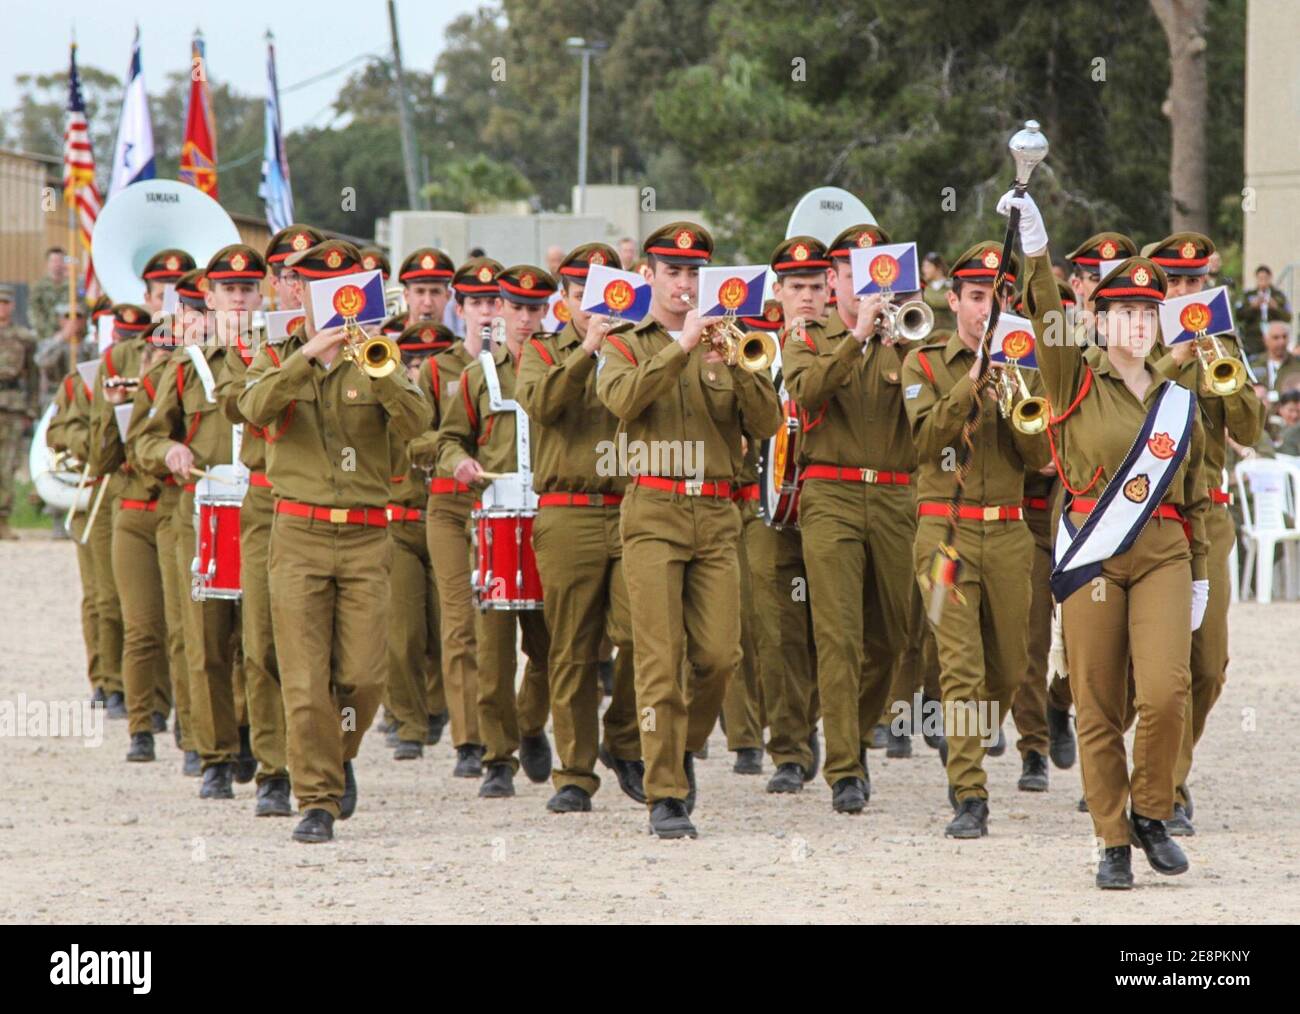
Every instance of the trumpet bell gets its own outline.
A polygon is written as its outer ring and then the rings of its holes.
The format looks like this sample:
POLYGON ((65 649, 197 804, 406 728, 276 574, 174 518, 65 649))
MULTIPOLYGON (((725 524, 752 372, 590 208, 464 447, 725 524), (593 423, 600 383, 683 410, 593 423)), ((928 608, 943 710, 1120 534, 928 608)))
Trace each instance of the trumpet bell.
POLYGON ((359 366, 371 377, 377 379, 387 376, 394 372, 401 363, 400 352, 395 344, 387 337, 381 335, 369 338, 361 345, 359 366))
POLYGON ((1015 405, 1012 414, 1012 424, 1020 432, 1027 435, 1034 435, 1044 432, 1048 424, 1047 401, 1042 397, 1030 397, 1022 400, 1015 405))
POLYGON ((770 334, 760 331, 747 333, 740 342, 737 355, 737 363, 746 370, 752 372, 769 371, 777 356, 777 346, 770 334))
POLYGON ((1221 358, 1212 362, 1207 371, 1207 382, 1210 389, 1214 394, 1221 396, 1228 396, 1237 393, 1245 385, 1245 369, 1239 361, 1231 358, 1221 358))
POLYGON ((922 340, 930 334, 934 327, 934 315, 932 309, 921 299, 907 301, 897 307, 893 319, 893 329, 895 337, 911 342, 922 340))

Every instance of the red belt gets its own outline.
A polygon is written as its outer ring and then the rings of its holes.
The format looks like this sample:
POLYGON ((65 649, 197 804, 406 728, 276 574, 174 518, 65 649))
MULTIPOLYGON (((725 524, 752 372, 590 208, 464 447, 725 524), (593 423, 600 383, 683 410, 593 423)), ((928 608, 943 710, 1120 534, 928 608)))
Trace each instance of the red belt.
POLYGON ((612 506, 619 505, 624 497, 620 494, 582 493, 546 493, 539 495, 538 500, 539 507, 567 506, 612 506))
POLYGON ((156 512, 158 508, 158 503, 157 499, 151 500, 146 500, 122 499, 119 504, 120 508, 124 510, 132 510, 152 512, 156 512))
POLYGON ((1028 497, 1023 500, 1022 505, 1025 510, 1034 510, 1045 511, 1049 509, 1049 501, 1045 498, 1034 498, 1028 497))
POLYGON ((757 482, 742 486, 733 493, 733 499, 739 502, 746 501, 758 501, 760 498, 760 486, 757 482))
POLYGON ((1234 498, 1232 493, 1213 488, 1210 488, 1209 493, 1211 502, 1215 504, 1230 505, 1234 502, 1234 498))
POLYGON ((176 478, 172 475, 167 475, 163 480, 164 485, 173 486, 173 487, 177 485, 176 478))
POLYGON ((385 508, 359 508, 353 509, 321 507, 290 501, 281 500, 276 502, 275 508, 276 512, 298 517, 338 524, 366 525, 374 527, 386 527, 388 523, 388 516, 385 508))
POLYGON ((723 481, 686 481, 650 476, 637 476, 634 481, 639 486, 690 496, 698 496, 730 499, 732 491, 732 483, 723 481))
MULTIPOLYGON (((964 505, 958 508, 959 519, 991 522, 996 521, 1014 521, 1023 520, 1023 509, 1019 506, 998 506, 964 505)), ((918 516, 948 516, 950 512, 949 503, 933 502, 923 502, 918 505, 918 516)))
POLYGON ((196 484, 186 484, 183 488, 184 492, 196 493, 196 484))
POLYGON ((444 494, 469 492, 470 488, 467 484, 461 483, 449 478, 431 478, 428 485, 429 493, 434 494, 444 494))
POLYGON ((901 472, 878 471, 874 469, 845 467, 813 464, 802 471, 802 479, 824 479, 860 482, 869 484, 892 485, 910 485, 911 478, 909 473, 901 472))
POLYGON ((389 521, 402 522, 425 522, 425 511, 418 509, 408 508, 394 504, 389 504, 387 508, 387 514, 389 521))
POLYGON ((250 471, 249 476, 249 486, 271 489, 272 485, 270 481, 262 471, 250 471))
MULTIPOLYGON (((1152 516, 1172 520, 1183 521, 1183 515, 1180 508, 1172 504, 1160 504, 1152 516)), ((1075 498, 1069 505, 1069 511, 1085 514, 1090 513, 1096 506, 1098 500, 1090 498, 1075 498)))

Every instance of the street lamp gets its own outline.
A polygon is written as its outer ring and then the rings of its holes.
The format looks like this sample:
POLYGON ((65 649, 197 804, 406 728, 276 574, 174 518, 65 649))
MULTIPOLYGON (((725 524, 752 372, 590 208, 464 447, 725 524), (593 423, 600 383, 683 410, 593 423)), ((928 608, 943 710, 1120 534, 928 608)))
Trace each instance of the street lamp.
POLYGON ((582 63, 581 70, 578 172, 578 199, 575 214, 585 213, 587 168, 588 108, 590 62, 592 57, 601 54, 608 48, 608 44, 594 40, 590 42, 580 37, 571 37, 566 40, 566 46, 572 55, 581 55, 582 63))

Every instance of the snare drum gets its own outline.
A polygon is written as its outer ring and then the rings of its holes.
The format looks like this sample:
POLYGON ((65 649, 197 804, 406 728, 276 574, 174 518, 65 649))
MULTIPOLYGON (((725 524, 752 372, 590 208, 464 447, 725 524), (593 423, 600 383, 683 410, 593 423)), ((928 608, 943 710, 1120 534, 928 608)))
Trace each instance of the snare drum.
POLYGON ((543 594, 532 543, 532 534, 536 511, 509 507, 479 507, 471 512, 471 528, 475 565, 471 578, 474 601, 480 610, 521 610, 542 609, 543 594))
POLYGON ((799 463, 800 439, 802 430, 798 405, 786 396, 783 401, 784 422, 773 437, 764 442, 760 457, 760 514, 769 526, 775 529, 798 528, 798 502, 802 468, 799 463))
POLYGON ((240 508, 241 498, 211 494, 197 493, 195 499, 196 554, 191 566, 191 595, 194 600, 237 600, 241 598, 240 508))

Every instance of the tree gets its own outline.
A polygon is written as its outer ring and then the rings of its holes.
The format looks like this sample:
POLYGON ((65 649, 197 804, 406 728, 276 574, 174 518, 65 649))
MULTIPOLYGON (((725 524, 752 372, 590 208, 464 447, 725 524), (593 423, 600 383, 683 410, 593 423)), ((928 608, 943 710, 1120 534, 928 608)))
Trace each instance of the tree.
POLYGON ((1206 40, 1207 0, 1149 0, 1164 32, 1169 49, 1170 83, 1168 94, 1162 109, 1170 124, 1171 140, 1170 175, 1171 223, 1173 231, 1192 230, 1208 232, 1206 138, 1205 124, 1208 107, 1208 79, 1206 63, 1206 40))
POLYGON ((450 210, 466 212, 480 211, 493 202, 523 200, 535 194, 532 184, 512 165, 499 162, 482 153, 467 159, 456 159, 443 164, 437 181, 426 186, 424 192, 434 210, 450 210))

